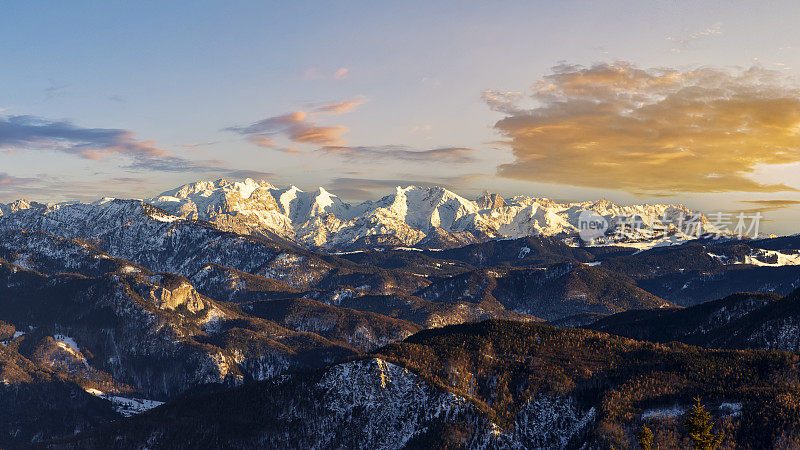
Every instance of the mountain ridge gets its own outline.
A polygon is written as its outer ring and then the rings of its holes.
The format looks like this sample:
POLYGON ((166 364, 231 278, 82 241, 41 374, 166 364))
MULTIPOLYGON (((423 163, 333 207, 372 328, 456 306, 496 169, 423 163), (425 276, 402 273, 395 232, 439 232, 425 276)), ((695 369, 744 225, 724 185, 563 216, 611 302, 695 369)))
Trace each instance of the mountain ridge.
POLYGON ((91 203, 71 202, 44 204, 20 200, 7 204, 0 204, 0 217, 14 216, 21 211, 34 209, 49 214, 65 206, 86 205, 101 207, 120 202, 139 202, 151 206, 164 213, 153 213, 152 217, 164 221, 183 219, 206 221, 223 230, 284 240, 308 249, 331 250, 354 250, 370 244, 376 237, 386 236, 403 246, 421 246, 431 248, 455 248, 472 243, 535 236, 551 236, 570 239, 572 245, 583 245, 578 236, 581 213, 588 211, 603 217, 609 224, 609 232, 587 244, 594 245, 626 245, 641 248, 682 243, 697 237, 681 227, 681 217, 699 216, 703 231, 715 232, 716 228, 700 212, 681 205, 665 204, 621 206, 604 199, 584 202, 560 203, 550 199, 519 195, 506 198, 488 192, 472 201, 443 187, 397 186, 393 192, 377 200, 368 200, 352 206, 322 187, 306 192, 294 186, 282 188, 263 180, 258 181, 248 178, 243 181, 218 180, 189 183, 143 200, 105 198, 91 203), (633 220, 641 224, 632 237, 621 239, 612 235, 615 227, 633 220))

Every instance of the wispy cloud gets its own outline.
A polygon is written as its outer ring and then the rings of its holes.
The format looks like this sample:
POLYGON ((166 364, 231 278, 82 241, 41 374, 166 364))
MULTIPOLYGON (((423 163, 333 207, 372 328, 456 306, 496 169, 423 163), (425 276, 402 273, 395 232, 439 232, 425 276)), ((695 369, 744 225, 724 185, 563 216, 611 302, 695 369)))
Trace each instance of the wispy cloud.
POLYGON ((347 77, 349 73, 349 69, 344 67, 337 69, 334 74, 334 78, 338 80, 342 80, 346 78, 347 77))
POLYGON ((261 179, 266 180, 273 180, 279 177, 279 175, 273 172, 268 172, 255 170, 243 169, 228 169, 220 172, 221 175, 236 179, 252 178, 257 180, 261 179))
POLYGON ((249 136, 248 141, 252 144, 260 147, 267 148, 275 148, 278 146, 277 142, 273 139, 267 136, 259 135, 249 136))
POLYGON ((765 200, 743 201, 738 202, 755 206, 748 211, 761 212, 773 211, 781 209, 800 206, 800 200, 775 199, 777 200, 765 200))
POLYGON ((5 201, 10 201, 22 198, 38 200, 45 202, 64 199, 77 200, 93 200, 102 196, 113 195, 126 196, 125 192, 136 191, 145 191, 148 183, 147 179, 135 177, 111 177, 77 180, 68 180, 56 175, 39 175, 32 177, 17 177, 4 173, 0 173, 0 200, 5 201))
POLYGON ((100 159, 112 155, 119 155, 141 160, 165 157, 170 153, 156 146, 154 142, 137 140, 131 131, 120 129, 92 128, 79 127, 67 121, 53 121, 32 116, 17 115, 13 116, 0 117, 0 149, 8 150, 21 149, 48 149, 73 154, 86 159, 100 159))
POLYGON ((252 135, 247 138, 248 142, 259 147, 267 148, 284 153, 291 154, 300 154, 304 152, 295 146, 282 146, 278 144, 275 140, 267 136, 261 135, 252 135))
POLYGON ((283 135, 295 143, 315 144, 321 146, 344 146, 345 142, 342 137, 348 132, 348 128, 341 126, 325 126, 319 125, 314 121, 315 117, 327 115, 339 115, 351 112, 367 100, 363 97, 359 97, 349 100, 322 104, 314 106, 308 111, 297 111, 264 119, 247 126, 226 127, 225 131, 231 131, 246 137, 248 141, 260 147, 277 148, 275 136, 283 135))
POLYGON ((54 98, 59 97, 65 94, 66 90, 71 85, 67 84, 56 84, 54 80, 49 80, 50 86, 44 88, 45 100, 50 100, 54 98))
POLYGON ((785 184, 762 184, 749 177, 758 166, 792 163, 800 160, 800 88, 774 71, 757 68, 745 70, 723 70, 708 68, 684 71, 669 68, 641 69, 632 64, 622 62, 590 66, 559 65, 535 84, 531 98, 537 106, 525 109, 512 100, 497 101, 494 96, 486 101, 491 107, 507 115, 495 125, 513 151, 515 161, 498 167, 499 175, 515 179, 652 194, 671 192, 725 192, 736 191, 769 192, 795 190, 785 184))
POLYGON ((33 182, 37 180, 36 178, 16 177, 4 172, 0 172, 0 190, 6 189, 9 186, 14 186, 23 185, 27 183, 33 182))
MULTIPOLYGON (((314 150, 318 153, 333 155, 355 160, 371 159, 376 160, 396 160, 416 162, 428 162, 435 161, 449 163, 465 163, 474 161, 473 149, 462 147, 444 147, 425 150, 417 150, 401 145, 361 146, 348 146, 342 137, 350 130, 343 126, 321 126, 314 119, 326 116, 335 116, 352 112, 367 100, 363 97, 357 97, 350 100, 312 105, 307 111, 303 110, 267 118, 246 126, 229 127, 224 130, 244 136, 250 143, 263 148, 268 148, 288 153, 302 153, 298 148, 290 146, 282 147, 275 138, 282 136, 297 144, 312 144, 318 147, 314 150)), ((416 127, 413 131, 431 130, 430 126, 416 127)))
POLYGON ((80 158, 91 160, 122 159, 122 167, 127 169, 169 172, 222 172, 234 170, 225 168, 226 162, 218 160, 199 160, 189 159, 174 155, 151 140, 138 140, 133 132, 124 129, 92 128, 80 127, 68 121, 54 121, 32 116, 18 115, 0 117, 0 151, 11 152, 50 150, 70 154, 80 158))
MULTIPOLYGON (((108 174, 96 173, 91 177, 77 180, 50 174, 43 174, 27 177, 20 177, 0 172, 0 202, 7 202, 22 198, 45 202, 68 200, 76 200, 91 201, 106 196, 129 198, 133 195, 140 196, 147 192, 157 193, 163 186, 146 177, 134 176, 108 176, 108 174)), ((206 176, 214 178, 225 177, 236 179, 252 178, 258 180, 274 180, 280 176, 274 173, 255 170, 239 169, 213 168, 209 167, 206 176)))
POLYGON ((462 147, 446 147, 427 150, 414 150, 408 147, 399 145, 387 145, 383 146, 329 146, 321 147, 318 151, 324 153, 340 155, 347 158, 356 159, 389 159, 420 162, 429 162, 434 161, 450 163, 466 163, 474 161, 472 154, 475 153, 473 149, 462 147))
POLYGON ((412 127, 409 131, 409 133, 415 133, 431 131, 433 129, 432 125, 426 124, 424 125, 416 125, 412 127))
POLYGON ((191 142, 193 143, 181 144, 180 146, 181 148, 190 149, 197 149, 210 146, 211 146, 218 143, 216 142, 191 142))
POLYGON ((665 38, 669 41, 673 42, 677 45, 671 49, 672 52, 679 53, 689 47, 693 43, 699 40, 722 34, 722 23, 718 22, 713 25, 704 29, 691 33, 682 37, 672 37, 672 36, 665 38))
POLYGON ((306 81, 323 80, 343 80, 347 78, 350 72, 350 70, 346 67, 340 67, 334 71, 326 70, 321 70, 315 67, 306 70, 303 77, 306 81))
POLYGON ((492 110, 508 114, 516 114, 524 112, 517 104, 525 98, 522 92, 515 91, 511 92, 507 91, 487 90, 482 93, 482 98, 492 110))
POLYGON ((354 111, 359 106, 363 104, 367 101, 366 97, 361 96, 345 101, 327 103, 317 105, 313 108, 312 113, 318 113, 338 115, 348 113, 354 111))

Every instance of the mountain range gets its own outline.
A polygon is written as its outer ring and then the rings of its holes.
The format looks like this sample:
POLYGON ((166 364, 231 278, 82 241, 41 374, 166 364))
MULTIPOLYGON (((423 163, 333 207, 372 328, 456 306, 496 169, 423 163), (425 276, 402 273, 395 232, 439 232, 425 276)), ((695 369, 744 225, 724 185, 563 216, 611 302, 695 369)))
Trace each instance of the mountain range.
MULTIPOLYGON (((382 237, 396 246, 421 246, 427 248, 446 248, 495 239, 513 239, 532 235, 567 236, 577 232, 580 212, 590 210, 605 218, 613 225, 625 219, 636 219, 650 227, 668 230, 671 224, 676 232, 680 214, 689 215, 700 214, 681 205, 655 205, 619 206, 605 200, 581 203, 558 203, 548 199, 518 196, 507 199, 488 193, 474 200, 469 200, 441 187, 398 186, 395 192, 378 200, 351 206, 321 187, 312 192, 305 192, 296 187, 278 188, 265 181, 230 182, 222 179, 216 181, 192 183, 163 193, 145 201, 181 218, 209 221, 222 228, 250 234, 276 235, 309 248, 342 249, 361 248, 382 237)), ((702 222, 709 230, 712 226, 704 216, 702 222)))
POLYGON ((698 212, 672 205, 617 206, 605 201, 565 204, 539 198, 487 194, 470 201, 442 188, 406 186, 379 200, 351 206, 323 189, 309 193, 264 182, 194 182, 146 200, 104 198, 94 202, 37 203, 20 200, 0 206, 0 447, 70 448, 305 447, 625 448, 634 446, 637 429, 646 422, 663 448, 687 445, 679 418, 695 394, 704 397, 731 444, 743 447, 790 446, 800 435, 796 376, 800 293, 800 236, 743 239, 682 234, 677 217, 698 212), (592 211, 612 225, 608 235, 586 242, 577 234, 581 212, 592 211), (612 229, 633 219, 658 222, 650 229, 618 239, 612 229))

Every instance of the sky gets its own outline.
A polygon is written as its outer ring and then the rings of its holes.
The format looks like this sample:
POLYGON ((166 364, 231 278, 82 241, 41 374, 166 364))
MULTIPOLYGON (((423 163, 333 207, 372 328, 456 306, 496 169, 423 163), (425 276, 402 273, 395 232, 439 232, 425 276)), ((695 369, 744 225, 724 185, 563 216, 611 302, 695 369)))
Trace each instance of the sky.
POLYGON ((471 198, 487 190, 507 196, 521 194, 571 201, 605 198, 622 204, 681 203, 707 212, 762 213, 763 231, 786 235, 800 232, 800 31, 798 2, 595 2, 475 1, 336 2, 148 1, 41 2, 3 0, 0 29, 0 203, 22 198, 40 201, 91 200, 106 196, 145 198, 195 180, 256 178, 309 190, 321 186, 351 202, 382 197, 401 184, 440 185, 471 198))

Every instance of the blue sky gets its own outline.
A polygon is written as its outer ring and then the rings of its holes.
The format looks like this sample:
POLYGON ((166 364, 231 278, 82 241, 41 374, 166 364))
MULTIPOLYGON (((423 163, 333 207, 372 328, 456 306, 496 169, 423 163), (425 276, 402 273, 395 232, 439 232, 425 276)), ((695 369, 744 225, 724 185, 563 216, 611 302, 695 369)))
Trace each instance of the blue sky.
MULTIPOLYGON (((752 131, 750 122, 732 123, 758 137, 758 142, 739 140, 693 149, 685 132, 666 144, 683 152, 676 161, 646 140, 625 143, 624 151, 607 153, 595 148, 568 159, 563 156, 594 141, 613 147, 637 130, 622 130, 614 137, 590 135, 608 125, 585 127, 584 116, 558 116, 558 126, 573 130, 569 142, 560 131, 544 140, 525 140, 520 135, 553 123, 558 113, 552 107, 542 108, 542 80, 551 80, 560 94, 557 104, 576 104, 586 99, 566 84, 575 77, 590 83, 600 74, 646 72, 646 81, 680 78, 683 87, 706 89, 723 76, 726 92, 713 99, 715 105, 696 114, 718 117, 707 133, 711 136, 731 121, 718 118, 733 97, 755 92, 745 109, 766 99, 787 117, 793 117, 800 65, 800 32, 795 23, 800 7, 796 2, 615 2, 62 2, 4 1, 0 30, 0 202, 22 197, 38 200, 92 199, 102 196, 148 196, 196 179, 260 177, 279 185, 323 186, 351 201, 383 195, 396 183, 440 183, 468 196, 487 189, 506 194, 529 194, 577 201, 605 197, 622 203, 677 201, 709 211, 763 210, 769 229, 781 233, 800 232, 800 165, 793 139, 794 122, 780 124, 783 131, 774 137, 771 123, 752 131), (502 105, 488 102, 486 92, 509 94, 502 105), (719 160, 719 170, 708 172, 701 168, 719 160), (544 122, 525 122, 535 114, 546 116, 544 122), (742 74, 753 67, 762 72, 758 77, 742 74), (697 69, 708 69, 712 75, 697 76, 697 69), (626 168, 606 171, 609 163, 626 168)), ((637 93, 659 103, 666 94, 639 83, 637 93)), ((679 112, 665 109, 661 116, 669 124, 679 112)), ((593 90, 592 103, 612 104, 593 90)), ((663 135, 670 128, 657 125, 651 132, 663 135)), ((612 83, 630 83, 628 75, 612 83)), ((616 124, 616 115, 600 123, 616 124)))

